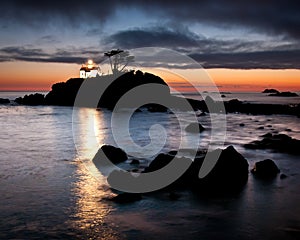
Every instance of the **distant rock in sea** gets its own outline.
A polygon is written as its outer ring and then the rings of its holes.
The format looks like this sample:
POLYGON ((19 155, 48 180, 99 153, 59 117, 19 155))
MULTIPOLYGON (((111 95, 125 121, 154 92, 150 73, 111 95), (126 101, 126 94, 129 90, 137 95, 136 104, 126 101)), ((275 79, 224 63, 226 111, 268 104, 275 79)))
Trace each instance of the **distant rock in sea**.
POLYGON ((0 104, 9 104, 10 102, 10 100, 5 98, 0 98, 0 104))
POLYGON ((245 148, 254 149, 271 149, 280 152, 284 152, 294 154, 300 154, 300 140, 295 139, 288 136, 289 135, 281 134, 275 134, 269 133, 262 136, 264 138, 261 140, 257 140, 244 145, 245 148))
POLYGON ((279 93, 279 91, 275 89, 266 89, 261 93, 279 93))
POLYGON ((289 92, 284 92, 272 93, 267 96, 272 96, 287 97, 295 97, 299 96, 298 94, 291 92, 287 91, 289 92))

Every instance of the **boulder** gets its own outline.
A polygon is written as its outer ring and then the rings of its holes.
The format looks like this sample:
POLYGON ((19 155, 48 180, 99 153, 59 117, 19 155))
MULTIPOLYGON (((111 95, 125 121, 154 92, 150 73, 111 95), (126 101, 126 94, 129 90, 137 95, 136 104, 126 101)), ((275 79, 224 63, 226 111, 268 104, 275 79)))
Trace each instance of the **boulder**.
MULTIPOLYGON (((219 149, 209 153, 213 157, 216 153, 220 153, 220 156, 214 168, 203 178, 199 179, 198 175, 201 167, 202 167, 204 159, 204 155, 197 155, 193 162, 191 164, 187 171, 168 187, 176 190, 178 187, 183 188, 190 188, 202 194, 218 195, 229 194, 241 191, 248 179, 248 161, 231 146, 229 147, 223 150, 219 149)), ((168 154, 159 154, 150 164, 145 170, 144 172, 151 172, 160 169, 170 163, 174 157, 168 154)), ((190 159, 182 157, 179 161, 191 161, 190 159)))
POLYGON ((98 151, 93 159, 93 161, 96 165, 99 163, 101 163, 105 165, 108 164, 104 161, 106 157, 107 158, 113 163, 115 164, 123 162, 127 160, 128 159, 127 155, 124 150, 121 149, 110 145, 103 145, 98 151))
POLYGON ((207 193, 215 195, 224 194, 228 194, 241 191, 246 183, 248 178, 248 163, 246 159, 239 153, 235 150, 233 146, 230 146, 223 150, 218 149, 208 154, 212 154, 212 157, 217 151, 221 151, 219 158, 216 164, 212 170, 203 179, 199 179, 198 176, 199 170, 197 169, 201 163, 201 162, 193 164, 194 165, 198 165, 196 168, 196 178, 197 176, 196 184, 192 187, 202 193, 207 193))
POLYGON ((199 123, 190 123, 185 129, 185 131, 192 133, 197 133, 202 132, 206 129, 199 123))
POLYGON ((260 161, 255 163, 254 167, 251 171, 251 174, 252 172, 254 176, 261 178, 265 178, 265 179, 269 178, 273 178, 277 176, 277 175, 280 171, 276 164, 275 164, 273 160, 269 159, 265 159, 267 160, 260 161))

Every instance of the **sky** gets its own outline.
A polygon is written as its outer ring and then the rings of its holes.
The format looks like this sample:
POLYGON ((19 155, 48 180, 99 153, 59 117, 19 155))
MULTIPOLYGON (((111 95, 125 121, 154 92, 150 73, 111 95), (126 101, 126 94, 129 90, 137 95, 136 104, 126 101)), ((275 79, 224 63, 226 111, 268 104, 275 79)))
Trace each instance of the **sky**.
MULTIPOLYGON (((190 1, 169 0, 163 1, 98 1, 91 0, 87 2, 81 1, 3 1, 0 6, 0 28, 1 32, 0 45, 0 90, 50 90, 52 83, 64 81, 71 77, 78 77, 80 65, 90 58, 99 64, 104 60, 103 52, 117 48, 128 50, 145 47, 155 47, 171 49, 192 58, 205 69, 214 82, 223 90, 250 91, 260 91, 264 89, 273 87, 281 90, 289 90, 300 91, 300 5, 299 1, 280 0, 276 1, 237 1, 233 0, 221 1, 216 0, 190 1)), ((175 59, 170 59, 170 63, 160 67, 180 68, 175 59)), ((195 66, 184 64, 184 68, 193 72, 195 66)), ((164 79, 168 81, 176 81, 173 79, 164 79)), ((163 53, 158 52, 158 57, 163 53)))

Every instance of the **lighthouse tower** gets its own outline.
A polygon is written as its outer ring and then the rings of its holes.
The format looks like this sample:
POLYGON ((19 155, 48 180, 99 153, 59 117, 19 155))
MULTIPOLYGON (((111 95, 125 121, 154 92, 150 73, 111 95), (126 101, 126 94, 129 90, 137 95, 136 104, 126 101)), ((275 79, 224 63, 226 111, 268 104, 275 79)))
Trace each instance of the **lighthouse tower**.
POLYGON ((92 61, 94 60, 88 60, 85 64, 84 63, 80 69, 80 78, 85 78, 96 77, 98 72, 98 68, 96 64, 92 61))

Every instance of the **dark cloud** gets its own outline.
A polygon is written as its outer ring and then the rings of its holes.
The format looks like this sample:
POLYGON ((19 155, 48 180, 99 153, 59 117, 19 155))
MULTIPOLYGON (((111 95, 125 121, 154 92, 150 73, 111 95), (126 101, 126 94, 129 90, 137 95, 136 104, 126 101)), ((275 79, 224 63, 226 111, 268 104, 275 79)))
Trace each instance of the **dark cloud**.
POLYGON ((273 51, 255 52, 233 53, 192 54, 189 56, 198 62, 202 64, 203 67, 208 68, 221 68, 244 69, 255 69, 259 68, 264 69, 300 69, 300 50, 287 50, 283 51, 273 51))
POLYGON ((152 27, 153 28, 141 28, 131 29, 119 32, 116 33, 108 37, 105 41, 105 43, 114 43, 115 47, 128 48, 151 47, 163 47, 176 48, 180 47, 185 48, 197 47, 201 37, 193 33, 187 28, 152 27))
MULTIPOLYGON (((190 32, 188 28, 173 29, 169 27, 153 27, 151 28, 142 28, 123 31, 113 34, 107 39, 115 48, 119 47, 124 48, 155 47, 165 47, 172 48, 189 56, 207 68, 239 68, 243 69, 262 68, 271 68, 275 69, 294 68, 300 69, 300 44, 296 41, 284 42, 270 41, 238 40, 240 39, 230 40, 223 40, 208 38, 202 36, 198 36, 190 32)), ((155 64, 151 67, 162 67, 166 66, 176 68, 193 68, 198 66, 193 66, 176 63, 172 57, 161 62, 158 56, 155 64)))
POLYGON ((103 53, 96 50, 87 49, 83 48, 59 49, 52 53, 45 52, 42 48, 31 48, 27 46, 25 47, 13 46, 9 46, 11 47, 6 47, 0 48, 0 52, 1 56, 0 58, 0 62, 11 61, 16 61, 39 62, 63 63, 72 63, 81 64, 87 60, 87 59, 92 58, 97 62, 102 62, 104 59, 103 53))
POLYGON ((299 39, 300 35, 300 2, 297 0, 270 0, 260 1, 256 0, 250 1, 238 1, 234 0, 220 1, 203 0, 201 1, 187 0, 183 1, 179 0, 168 0, 162 1, 158 0, 146 1, 137 1, 139 0, 126 1, 116 0, 103 2, 98 0, 82 1, 75 0, 71 1, 59 1, 55 0, 49 1, 3 1, 0 6, 1 15, 0 19, 21 23, 27 25, 39 25, 45 22, 61 21, 65 21, 73 25, 85 23, 104 23, 114 14, 116 10, 125 12, 129 7, 142 10, 154 19, 158 16, 162 19, 170 19, 176 22, 211 24, 222 27, 235 26, 247 27, 253 29, 266 33, 284 35, 299 39))

